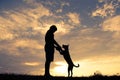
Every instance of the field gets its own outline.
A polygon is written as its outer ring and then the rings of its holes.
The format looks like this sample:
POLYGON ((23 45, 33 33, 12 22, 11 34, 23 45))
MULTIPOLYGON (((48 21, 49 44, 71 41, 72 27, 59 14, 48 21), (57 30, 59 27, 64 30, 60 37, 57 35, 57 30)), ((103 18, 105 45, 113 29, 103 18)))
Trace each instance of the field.
POLYGON ((46 78, 43 76, 37 76, 33 75, 35 76, 31 75, 27 75, 15 74, 0 74, 0 80, 120 80, 120 76, 115 75, 111 76, 95 75, 87 77, 74 77, 70 78, 62 76, 59 77, 57 76, 50 78, 46 78))

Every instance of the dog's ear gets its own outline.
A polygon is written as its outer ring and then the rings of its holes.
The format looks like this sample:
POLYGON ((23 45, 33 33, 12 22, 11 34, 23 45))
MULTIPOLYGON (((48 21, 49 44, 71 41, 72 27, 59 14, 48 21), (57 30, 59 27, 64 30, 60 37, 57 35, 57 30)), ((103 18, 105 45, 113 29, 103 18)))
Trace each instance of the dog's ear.
POLYGON ((62 47, 64 47, 64 44, 62 44, 62 47))

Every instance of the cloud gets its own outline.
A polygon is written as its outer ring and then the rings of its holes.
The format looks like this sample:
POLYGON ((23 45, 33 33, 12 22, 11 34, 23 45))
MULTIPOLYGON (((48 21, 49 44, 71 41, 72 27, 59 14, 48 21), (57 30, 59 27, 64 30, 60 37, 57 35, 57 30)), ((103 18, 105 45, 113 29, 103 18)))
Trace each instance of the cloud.
POLYGON ((39 49, 43 49, 44 47, 44 46, 39 44, 36 40, 31 40, 27 39, 29 40, 25 39, 26 40, 22 39, 24 40, 15 40, 15 42, 13 44, 14 46, 19 47, 26 47, 39 49), (34 46, 29 46, 32 45, 34 46))
MULTIPOLYGON (((43 4, 39 4, 39 6, 35 6, 34 4, 34 8, 30 7, 16 7, 15 9, 11 10, 3 11, 0 12, 4 14, 1 14, 0 17, 0 52, 0 67, 2 67, 0 70, 0 72, 6 73, 4 72, 11 73, 18 73, 20 74, 32 72, 34 70, 44 69, 42 64, 40 64, 34 68, 29 67, 29 66, 23 65, 24 62, 38 62, 43 63, 44 61, 44 55, 43 44, 44 46, 43 37, 44 37, 40 30, 33 30, 38 27, 40 27, 41 29, 42 26, 38 19, 44 16, 47 16, 51 14, 48 9, 43 6, 41 5, 43 4), (40 12, 40 11, 44 11, 45 12, 40 12), (5 64, 6 63, 8 64, 5 64)), ((28 65, 28 63, 26 64, 28 65)), ((34 64, 35 66, 35 63, 34 64)))
POLYGON ((37 4, 36 0, 24 0, 22 1, 28 4, 31 4, 33 7, 33 5, 37 5, 38 3, 37 4))
POLYGON ((119 15, 114 17, 113 17, 109 19, 107 19, 104 21, 102 27, 103 25, 103 30, 106 31, 110 31, 115 32, 113 31, 118 32, 120 32, 120 16, 119 15))
POLYGON ((69 23, 71 23, 71 22, 75 24, 80 24, 80 18, 79 14, 78 14, 74 12, 75 13, 69 13, 66 15, 70 18, 69 23))
POLYGON ((44 55, 43 48, 41 50, 41 46, 38 42, 37 44, 37 41, 27 40, 28 41, 24 40, 18 40, 14 41, 16 40, 10 41, 12 40, 8 41, 10 40, 6 41, 4 41, 0 42, 1 46, 0 44, 0 67, 3 67, 0 70, 0 72, 6 73, 4 72, 11 73, 20 73, 18 74, 22 73, 21 74, 29 73, 29 71, 37 70, 45 68, 43 66, 44 59, 44 55), (32 66, 34 67, 31 67, 32 66))
POLYGON ((57 11, 56 9, 56 13, 61 13, 62 11, 62 9, 58 9, 57 11))
POLYGON ((0 40, 8 40, 9 39, 10 40, 14 38, 14 35, 12 34, 13 33, 8 30, 2 27, 0 27, 0 40))
MULTIPOLYGON (((11 29, 11 32, 14 31, 13 33, 15 32, 15 36, 14 33, 13 36, 17 37, 21 35, 20 31, 24 32, 23 33, 23 34, 27 34, 27 32, 31 30, 31 31, 35 31, 34 30, 41 33, 41 34, 45 34, 45 33, 49 28, 50 26, 54 24, 58 26, 59 30, 58 32, 63 32, 61 33, 65 34, 67 29, 66 27, 64 28, 63 26, 65 25, 66 26, 72 24, 76 25, 77 24, 79 23, 79 15, 76 13, 69 13, 69 16, 67 15, 68 16, 64 15, 66 16, 57 15, 57 13, 52 12, 50 9, 45 6, 44 6, 39 2, 31 0, 29 1, 30 0, 25 0, 25 3, 32 6, 29 7, 25 7, 17 8, 13 10, 6 11, 2 12, 4 13, 4 18, 3 16, 0 20, 2 21, 1 23, 2 25, 0 26, 9 26, 9 29, 11 29), (69 19, 63 19, 67 17, 68 17, 71 19, 69 20, 69 19), (69 22, 69 24, 67 21, 67 23, 62 20, 70 21, 69 22), (75 19, 72 19, 73 18, 75 19), (23 27, 24 26, 26 27, 23 27)), ((61 5, 61 9, 58 10, 58 12, 62 12, 62 8, 67 5, 68 7, 69 3, 62 2, 61 5)))
POLYGON ((120 16, 118 15, 116 16, 115 16, 111 18, 105 20, 102 24, 102 29, 105 31, 109 31, 114 33, 113 36, 113 38, 117 38, 118 40, 120 33, 120 16))
POLYGON ((63 1, 60 3, 60 7, 56 10, 56 13, 62 13, 65 6, 69 6, 71 5, 67 2, 63 1))
MULTIPOLYGON (((22 9, 19 11, 19 9, 15 10, 6 11, 2 12, 4 13, 3 18, 1 15, 0 18, 1 22, 0 23, 1 28, 0 29, 2 32, 0 32, 1 34, 6 33, 3 35, 1 35, 1 39, 6 39, 11 38, 9 39, 13 38, 18 37, 21 35, 21 31, 24 35, 25 34, 30 31, 31 28, 31 31, 34 31, 34 28, 39 28, 37 27, 41 28, 42 26, 42 24, 37 20, 43 16, 47 16, 50 15, 49 10, 43 7, 44 6, 38 6, 40 7, 36 7, 35 9, 30 8, 22 9), (41 11, 46 11, 44 12, 39 12, 41 11)), ((38 32, 40 32, 39 30, 38 32)))
POLYGON ((66 6, 70 6, 69 2, 62 2, 61 5, 62 7, 66 6))
POLYGON ((60 41, 63 44, 69 44, 70 53, 73 60, 75 59, 76 60, 80 60, 84 59, 91 58, 99 56, 99 57, 104 55, 108 57, 113 56, 117 56, 120 51, 118 48, 120 47, 119 44, 120 46, 119 41, 119 39, 115 39, 115 41, 112 35, 114 35, 113 32, 108 31, 104 31, 100 28, 96 27, 97 28, 87 28, 89 27, 84 28, 78 27, 80 28, 76 27, 78 28, 73 30, 68 34, 63 36, 60 41))
POLYGON ((98 0, 98 2, 102 3, 103 2, 105 1, 103 0, 98 0))
POLYGON ((24 62, 23 66, 24 65, 33 67, 36 66, 37 66, 41 63, 37 62, 24 62))
POLYGON ((120 8, 119 3, 119 1, 114 1, 106 0, 108 1, 99 0, 99 2, 103 4, 102 6, 98 6, 95 8, 97 9, 92 12, 92 17, 99 16, 103 18, 105 17, 114 16, 116 14, 116 10, 119 6, 120 8))

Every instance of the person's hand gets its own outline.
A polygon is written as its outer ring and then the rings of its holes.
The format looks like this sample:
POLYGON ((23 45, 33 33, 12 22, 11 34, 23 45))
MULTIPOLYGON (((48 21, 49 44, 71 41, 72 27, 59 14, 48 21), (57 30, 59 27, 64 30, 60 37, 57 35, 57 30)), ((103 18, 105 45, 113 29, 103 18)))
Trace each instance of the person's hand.
POLYGON ((61 47, 58 47, 60 54, 63 55, 64 53, 61 47))
POLYGON ((56 50, 60 51, 60 48, 59 47, 55 47, 56 49, 56 50))
POLYGON ((61 47, 59 46, 56 47, 55 45, 56 50, 59 51, 60 54, 63 55, 63 51, 61 47))
POLYGON ((62 50, 62 48, 57 46, 58 47, 55 47, 57 51, 58 49, 58 51, 62 50))

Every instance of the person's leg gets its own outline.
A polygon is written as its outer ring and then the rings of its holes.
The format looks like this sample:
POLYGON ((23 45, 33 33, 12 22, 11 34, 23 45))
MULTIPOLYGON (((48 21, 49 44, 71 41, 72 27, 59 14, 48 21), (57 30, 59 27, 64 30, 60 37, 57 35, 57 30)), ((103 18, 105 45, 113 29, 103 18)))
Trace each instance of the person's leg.
POLYGON ((46 58, 45 67, 45 76, 50 76, 50 65, 53 60, 54 54, 54 46, 49 46, 49 45, 45 47, 45 51, 46 55, 45 53, 46 58))
POLYGON ((49 72, 50 68, 50 64, 51 62, 50 61, 46 61, 45 64, 45 76, 49 76, 51 74, 49 72))

